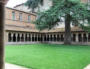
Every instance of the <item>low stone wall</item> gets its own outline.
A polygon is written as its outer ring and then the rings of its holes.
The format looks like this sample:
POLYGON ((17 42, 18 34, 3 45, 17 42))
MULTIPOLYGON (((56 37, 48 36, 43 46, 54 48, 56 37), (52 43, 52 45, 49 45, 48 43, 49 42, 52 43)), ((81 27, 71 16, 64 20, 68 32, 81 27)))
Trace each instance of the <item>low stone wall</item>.
MULTIPOLYGON (((18 45, 21 44, 19 45, 23 44, 21 45, 26 44, 64 44, 64 42, 52 42, 48 41, 50 42, 8 42, 4 44, 7 45, 18 45)), ((72 42, 73 45, 90 45, 90 42, 72 42)))

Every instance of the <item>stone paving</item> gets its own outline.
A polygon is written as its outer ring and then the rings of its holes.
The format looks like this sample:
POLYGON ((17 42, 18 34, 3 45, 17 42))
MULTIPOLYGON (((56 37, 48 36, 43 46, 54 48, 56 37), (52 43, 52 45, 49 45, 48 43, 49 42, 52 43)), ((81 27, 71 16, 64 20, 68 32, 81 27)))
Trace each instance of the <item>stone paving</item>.
POLYGON ((88 65, 83 69, 90 69, 90 64, 88 65))
MULTIPOLYGON (((5 65, 5 69, 29 69, 31 68, 27 68, 20 66, 12 64, 6 63, 5 65)), ((90 69, 90 64, 88 65, 83 69, 90 69)))
POLYGON ((6 63, 5 65, 5 69, 29 69, 21 66, 20 66, 12 64, 6 63))

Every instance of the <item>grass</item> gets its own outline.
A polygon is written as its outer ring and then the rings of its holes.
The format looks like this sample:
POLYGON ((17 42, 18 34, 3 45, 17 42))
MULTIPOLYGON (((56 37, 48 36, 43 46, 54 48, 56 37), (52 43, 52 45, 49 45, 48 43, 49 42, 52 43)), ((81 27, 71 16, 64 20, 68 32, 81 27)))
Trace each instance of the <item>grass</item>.
POLYGON ((71 45, 71 46, 66 45, 68 46, 62 45, 58 45, 42 44, 34 44, 30 45, 15 45, 11 46, 11 45, 5 47, 6 56, 5 61, 11 63, 23 66, 34 69, 82 69, 89 64, 90 64, 90 46, 75 46, 71 45))

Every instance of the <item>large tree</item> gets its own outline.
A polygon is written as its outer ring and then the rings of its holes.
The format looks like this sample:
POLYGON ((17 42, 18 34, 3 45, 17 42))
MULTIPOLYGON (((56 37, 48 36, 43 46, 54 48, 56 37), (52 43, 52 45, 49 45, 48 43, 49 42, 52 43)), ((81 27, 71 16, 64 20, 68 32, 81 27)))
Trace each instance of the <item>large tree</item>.
POLYGON ((35 23, 37 28, 41 30, 48 28, 50 29, 56 25, 57 24, 59 23, 57 22, 62 22, 62 20, 64 24, 65 22, 65 31, 64 44, 71 44, 71 25, 70 27, 71 23, 78 25, 78 26, 86 28, 86 22, 88 23, 88 27, 90 27, 88 21, 85 21, 90 17, 90 14, 87 10, 87 6, 90 6, 88 4, 79 2, 82 0, 52 0, 53 4, 51 8, 48 10, 47 11, 38 13, 39 18, 38 16, 37 20, 33 23, 35 23), (64 18, 64 21, 61 19, 64 18))

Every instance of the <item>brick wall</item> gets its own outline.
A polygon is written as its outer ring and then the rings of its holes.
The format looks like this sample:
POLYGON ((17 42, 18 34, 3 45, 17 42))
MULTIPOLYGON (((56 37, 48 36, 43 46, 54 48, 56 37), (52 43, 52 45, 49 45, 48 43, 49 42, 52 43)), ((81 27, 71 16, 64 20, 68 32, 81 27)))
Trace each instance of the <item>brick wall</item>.
MULTIPOLYGON (((10 26, 12 31, 12 27, 15 28, 16 26, 19 27, 25 27, 33 29, 35 29, 35 25, 31 22, 34 21, 36 19, 36 15, 35 14, 31 14, 26 12, 21 11, 9 8, 5 8, 5 27, 7 27, 8 24, 10 29, 10 26), (15 20, 12 20, 12 12, 15 12, 15 20), (19 20, 19 14, 22 13, 22 21, 19 20), (30 18, 30 22, 28 22, 28 17, 29 15, 31 19, 30 18)), ((18 31, 20 30, 19 28, 18 31)), ((8 29, 4 29, 6 30, 8 29)), ((25 30, 25 29, 24 28, 24 30, 25 30)))

